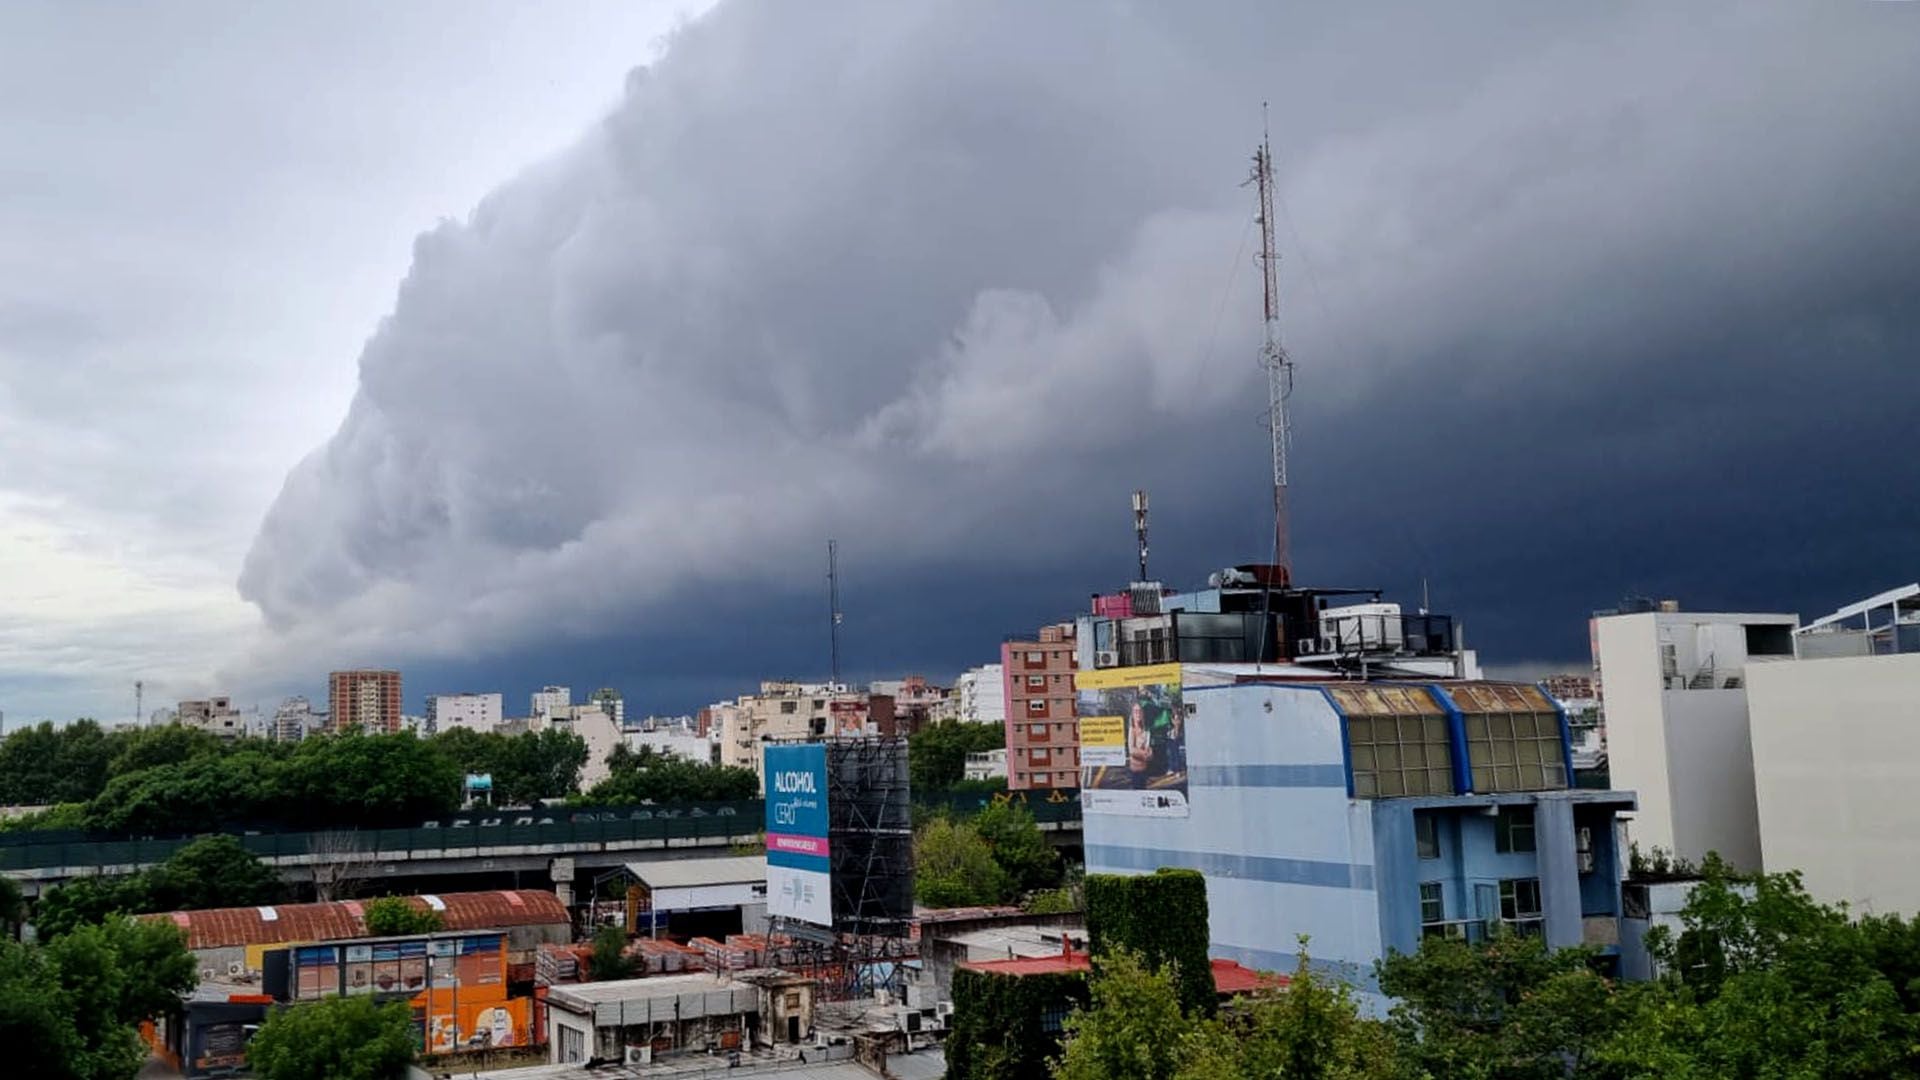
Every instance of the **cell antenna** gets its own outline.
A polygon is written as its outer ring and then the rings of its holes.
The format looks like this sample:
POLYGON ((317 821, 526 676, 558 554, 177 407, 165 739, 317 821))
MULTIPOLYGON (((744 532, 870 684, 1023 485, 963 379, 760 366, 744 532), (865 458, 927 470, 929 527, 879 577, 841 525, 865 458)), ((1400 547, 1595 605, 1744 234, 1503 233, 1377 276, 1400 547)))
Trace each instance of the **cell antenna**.
POLYGON ((1132 505, 1138 550, 1138 582, 1148 582, 1148 518, 1149 506, 1148 493, 1143 489, 1137 489, 1132 496, 1132 505))
POLYGON ((837 687, 840 682, 840 649, 839 634, 843 617, 839 607, 837 587, 837 542, 830 538, 827 544, 830 615, 830 683, 837 687))
POLYGON ((1276 249, 1273 216, 1273 172, 1265 103, 1263 103, 1263 140, 1254 156, 1254 169, 1249 181, 1257 186, 1258 219, 1261 229, 1261 263, 1264 281, 1264 332, 1259 361, 1267 374, 1269 406, 1266 418, 1270 433, 1274 516, 1274 561, 1291 580, 1288 459, 1291 437, 1289 407, 1293 378, 1293 363, 1279 339, 1278 253, 1276 249))

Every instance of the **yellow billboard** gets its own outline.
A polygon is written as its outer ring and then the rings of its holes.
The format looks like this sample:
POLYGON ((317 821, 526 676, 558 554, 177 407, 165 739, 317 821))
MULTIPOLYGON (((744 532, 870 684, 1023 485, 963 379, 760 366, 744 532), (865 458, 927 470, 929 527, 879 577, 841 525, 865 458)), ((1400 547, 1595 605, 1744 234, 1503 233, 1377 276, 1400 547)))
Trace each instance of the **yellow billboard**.
POLYGON ((1078 672, 1075 677, 1082 774, 1082 811, 1087 814, 1101 813, 1135 816, 1184 817, 1188 814, 1185 734, 1186 718, 1181 692, 1181 671, 1178 663, 1078 672))

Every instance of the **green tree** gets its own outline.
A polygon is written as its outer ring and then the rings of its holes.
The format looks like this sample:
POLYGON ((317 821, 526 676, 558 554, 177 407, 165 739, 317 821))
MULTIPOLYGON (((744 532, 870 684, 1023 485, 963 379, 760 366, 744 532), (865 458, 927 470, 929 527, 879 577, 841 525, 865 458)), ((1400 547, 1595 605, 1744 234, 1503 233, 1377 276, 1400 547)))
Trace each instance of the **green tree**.
POLYGON ((26 903, 21 889, 13 879, 4 875, 0 875, 0 933, 9 938, 16 936, 20 925, 26 915, 26 903))
POLYGON ((56 728, 50 721, 14 731, 0 741, 0 804, 21 805, 43 805, 90 800, 104 788, 109 775, 109 763, 115 748, 95 720, 83 719, 56 728))
POLYGON ((1582 1070, 1578 1075, 1608 1076, 1591 1064, 1597 1052, 1619 1033, 1625 1014, 1614 985, 1591 970, 1591 953, 1580 949, 1549 950, 1540 937, 1503 933, 1482 944, 1449 938, 1426 938, 1416 954, 1392 954, 1378 967, 1381 991, 1395 998, 1394 1028, 1409 1058, 1435 1076, 1485 1077, 1494 1080, 1559 1079, 1571 1063, 1582 1070))
POLYGON ((353 733, 303 741, 286 762, 281 797, 302 811, 298 823, 310 825, 382 827, 411 824, 450 813, 460 805, 463 777, 459 767, 413 733, 369 734, 353 733))
POLYGON ((109 737, 114 743, 108 770, 109 779, 165 765, 178 765, 194 759, 221 756, 225 749, 221 739, 209 732, 179 724, 168 724, 116 733, 109 737))
POLYGON ((497 795, 511 805, 532 805, 543 799, 567 797, 577 791, 581 771, 587 763, 589 749, 584 739, 573 733, 550 728, 543 731, 516 736, 500 736, 505 741, 492 770, 497 795))
POLYGON ((1306 939, 1299 940, 1298 961, 1285 991, 1255 995, 1222 1021, 1235 1062, 1233 1076, 1285 1077, 1291 1080, 1391 1080, 1406 1075, 1393 1035, 1384 1024, 1362 1017, 1347 984, 1314 973, 1306 939))
POLYGON ((995 861, 1022 892, 1053 887, 1061 881, 1061 866, 1059 856, 1025 807, 1008 802, 994 802, 968 822, 990 848, 995 861))
POLYGON ((34 907, 32 922, 42 939, 56 938, 86 925, 99 924, 115 914, 137 914, 152 910, 147 874, 112 876, 92 876, 76 878, 41 896, 34 907))
POLYGON ((428 907, 415 907, 408 898, 387 895, 364 904, 364 918, 368 933, 373 936, 398 936, 430 933, 444 929, 445 923, 440 913, 428 907))
POLYGON ((966 755, 971 752, 978 752, 1005 747, 1004 729, 1001 725, 970 723, 954 720, 943 720, 926 726, 909 737, 908 752, 910 782, 914 791, 929 793, 950 790, 963 780, 966 755))
POLYGON ((619 747, 608 758, 615 766, 610 777, 571 801, 579 805, 627 805, 648 802, 664 803, 688 801, 738 801, 757 798, 760 780, 751 769, 707 765, 645 751, 622 754, 619 747))
POLYGON ((59 1080, 79 1080, 86 1075, 81 1070, 85 1053, 75 1019, 64 1000, 65 994, 56 972, 42 949, 9 940, 0 942, 0 1046, 6 1047, 8 1073, 12 1075, 59 1080))
POLYGON ((607 981, 629 978, 635 974, 635 965, 625 952, 628 943, 626 933, 621 927, 609 925, 601 928, 594 936, 589 962, 589 971, 595 981, 607 981))
POLYGON ((239 839, 229 835, 218 834, 200 837, 175 852, 164 863, 149 872, 147 910, 191 910, 207 908, 251 906, 274 903, 280 899, 283 891, 278 873, 245 848, 239 839))
POLYGON ((1063 1054, 1055 1063, 1051 1074, 1058 1080, 1195 1080, 1231 1077, 1231 1055, 1220 1044, 1221 1032, 1212 1022, 1184 1013, 1172 969, 1150 970, 1134 952, 1118 947, 1097 959, 1089 1007, 1076 1012, 1066 1020, 1063 1054))
POLYGON ((1015 896, 1015 883, 994 859, 992 850, 971 824, 939 816, 924 824, 916 834, 914 844, 916 898, 928 907, 951 907, 1000 904, 1015 896))
POLYGON ((1112 951, 1125 950, 1133 953, 1150 968, 1157 971, 1171 965, 1184 1010, 1209 1016, 1217 1004, 1209 957, 1209 911, 1204 877, 1194 870, 1164 867, 1148 875, 1088 875, 1085 880, 1087 921, 1090 949, 1096 959, 1112 951))
POLYGON ((45 955, 60 988, 59 1005, 73 1020, 79 1043, 73 1055, 77 1074, 94 1080, 123 1080, 135 1074, 147 1055, 133 1027, 140 1021, 179 1009, 179 996, 195 985, 195 966, 180 930, 170 925, 114 919, 101 924, 83 926, 45 946, 45 955))
POLYGON ((405 1002, 376 1003, 370 996, 337 997, 279 1009, 270 1014, 248 1046, 249 1065, 259 1080, 396 1080, 404 1075, 416 1052, 409 1005, 405 1002))

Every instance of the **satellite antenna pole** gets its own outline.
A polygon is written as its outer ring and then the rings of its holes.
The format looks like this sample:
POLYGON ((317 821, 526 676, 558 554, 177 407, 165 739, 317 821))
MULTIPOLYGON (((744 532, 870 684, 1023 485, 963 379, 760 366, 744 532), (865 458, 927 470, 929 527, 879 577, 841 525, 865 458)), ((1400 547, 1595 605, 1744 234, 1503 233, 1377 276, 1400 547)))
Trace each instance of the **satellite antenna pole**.
POLYGON ((1253 181, 1258 191, 1258 221, 1261 227, 1261 262, 1264 281, 1264 333, 1260 356, 1268 380, 1268 425, 1270 433, 1274 515, 1274 561, 1290 581, 1291 577, 1288 458, 1291 436, 1288 401, 1292 391, 1293 363, 1279 340, 1279 299, 1277 281, 1278 256, 1274 237, 1272 158, 1266 120, 1266 106, 1263 102, 1263 139, 1254 157, 1253 181))
POLYGON ((827 545, 828 555, 828 575, 830 610, 830 684, 836 687, 840 684, 840 650, 839 635, 842 617, 839 605, 837 587, 837 542, 830 538, 827 545))
POLYGON ((1149 580, 1148 573, 1148 514, 1149 506, 1148 493, 1142 488, 1133 493, 1132 500, 1138 548, 1138 576, 1135 580, 1143 583, 1149 580))

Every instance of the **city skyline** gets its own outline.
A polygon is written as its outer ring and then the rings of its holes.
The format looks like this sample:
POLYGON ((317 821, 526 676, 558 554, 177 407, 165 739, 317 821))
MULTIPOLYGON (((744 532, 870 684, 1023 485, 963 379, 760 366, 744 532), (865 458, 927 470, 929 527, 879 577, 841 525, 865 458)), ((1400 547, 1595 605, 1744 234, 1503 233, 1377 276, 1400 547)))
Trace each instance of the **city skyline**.
MULTIPOLYGON (((138 54, 141 41, 58 73, 0 44, 1 67, 74 93, 4 96, 45 188, 22 188, 2 217, 27 257, 0 266, 0 450, 27 466, 0 476, 8 597, 0 600, 0 706, 10 718, 130 715, 135 678, 160 702, 217 691, 267 703, 353 665, 401 668, 410 687, 616 686, 642 711, 683 712, 774 675, 825 676, 825 540, 840 541, 847 671, 863 678, 989 663, 1004 636, 1066 617, 1132 575, 1131 490, 1152 491, 1155 577, 1190 588, 1219 566, 1262 560, 1268 524, 1245 166, 1269 100, 1280 191, 1282 326, 1297 363, 1294 547, 1301 583, 1380 587, 1410 606, 1426 583, 1494 672, 1578 667, 1589 613, 1629 594, 1676 597, 1690 609, 1817 611, 1907 579, 1915 464, 1894 451, 1913 392, 1915 208, 1900 189, 1920 153, 1899 110, 1920 76, 1910 39, 1879 33, 1875 10, 1510 12, 1490 6, 1394 18, 1228 8, 1172 14, 875 4, 816 9, 730 4, 587 9, 567 28, 535 27, 504 8, 374 15, 394 56, 351 66, 301 124, 233 108, 200 117, 163 146, 139 142, 138 95, 169 121, 331 68, 266 64, 316 28, 264 13, 203 44, 192 80, 138 54), (152 178, 131 204, 97 179, 103 170, 152 178)), ((42 58, 87 35, 88 13, 31 8, 3 16, 42 58)), ((358 56, 350 39, 322 36, 316 56, 358 56)), ((157 40, 182 50, 190 19, 157 40)))

